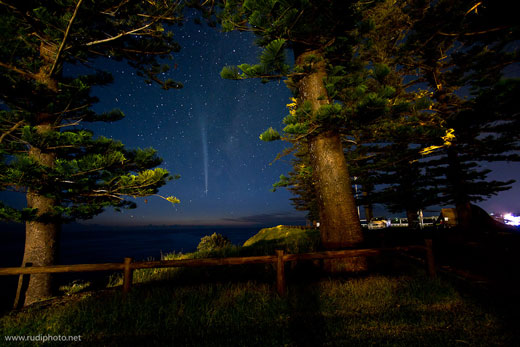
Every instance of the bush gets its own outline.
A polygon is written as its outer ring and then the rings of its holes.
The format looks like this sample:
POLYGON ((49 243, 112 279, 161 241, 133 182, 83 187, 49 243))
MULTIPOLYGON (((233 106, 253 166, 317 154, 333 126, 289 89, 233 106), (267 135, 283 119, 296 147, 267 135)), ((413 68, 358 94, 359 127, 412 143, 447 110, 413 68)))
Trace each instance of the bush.
POLYGON ((216 251, 232 245, 229 239, 221 234, 214 233, 211 235, 203 237, 197 247, 197 252, 209 252, 216 251))

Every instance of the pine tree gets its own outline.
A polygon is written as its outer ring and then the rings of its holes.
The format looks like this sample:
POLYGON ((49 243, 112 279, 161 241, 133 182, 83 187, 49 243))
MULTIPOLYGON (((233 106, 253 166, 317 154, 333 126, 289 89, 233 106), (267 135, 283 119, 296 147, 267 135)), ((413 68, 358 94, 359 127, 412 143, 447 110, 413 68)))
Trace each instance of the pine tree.
MULTIPOLYGON (((377 202, 392 206, 388 189, 384 194, 375 190, 376 186, 394 184, 390 177, 403 178, 399 175, 389 175, 387 171, 395 171, 397 167, 405 171, 407 177, 414 178, 413 173, 417 173, 415 161, 418 156, 417 149, 409 148, 413 141, 424 141, 425 133, 438 132, 441 128, 438 117, 429 110, 431 103, 426 92, 413 86, 417 82, 405 74, 400 64, 400 46, 410 29, 411 21, 404 9, 410 5, 410 1, 379 1, 372 7, 363 12, 363 32, 355 49, 358 64, 364 66, 356 74, 338 75, 331 79, 338 94, 338 98, 349 111, 346 126, 349 131, 345 142, 345 153, 352 168, 351 172, 357 177, 357 182, 363 186, 363 192, 358 202, 367 205, 366 214, 368 219, 372 218, 371 205, 377 202)), ((398 195, 405 196, 414 189, 414 180, 400 180, 400 186, 396 191, 398 195)), ((413 202, 423 203, 409 197, 403 200, 409 204, 413 202)), ((406 206, 405 211, 417 211, 411 206, 406 206)), ((401 206, 395 206, 391 210, 400 209, 401 206)))
MULTIPOLYGON (((222 77, 238 79, 259 77, 264 81, 288 76, 286 83, 296 98, 296 106, 293 112, 284 119, 285 126, 285 139, 294 143, 307 143, 319 210, 321 240, 324 247, 330 249, 358 245, 363 238, 352 190, 351 182, 347 164, 345 160, 338 123, 342 117, 341 113, 342 109, 328 89, 325 82, 331 72, 335 67, 335 60, 352 58, 352 45, 359 22, 359 12, 363 5, 354 1, 248 1, 226 1, 221 16, 223 29, 251 30, 258 35, 258 44, 265 48, 257 65, 242 64, 237 67, 227 67, 221 72, 222 77), (293 69, 286 63, 285 48, 291 48, 295 58, 295 65, 293 69)), ((268 140, 281 138, 277 131, 269 130, 260 138, 268 140)))
POLYGON ((520 90, 520 80, 506 77, 505 71, 520 60, 516 43, 520 34, 519 26, 512 4, 489 1, 427 1, 409 10, 415 24, 407 40, 403 64, 405 68, 418 74, 428 85, 435 103, 433 110, 444 120, 445 127, 454 130, 454 137, 450 142, 450 146, 443 146, 433 153, 434 158, 428 162, 436 176, 445 175, 445 183, 442 192, 442 202, 456 204, 460 223, 468 229, 471 225, 471 202, 479 201, 508 188, 513 181, 501 182, 489 182, 485 179, 490 170, 479 169, 479 161, 492 161, 518 160, 520 121, 514 99, 520 90))
MULTIPOLYGON (((514 43, 519 32, 514 18, 498 4, 462 2, 454 3, 449 1, 429 2, 412 1, 382 1, 363 12, 363 20, 359 26, 363 30, 362 37, 352 48, 356 50, 356 61, 347 54, 346 62, 336 58, 334 69, 329 69, 326 84, 329 93, 350 110, 343 127, 343 141, 351 172, 366 188, 362 203, 385 203, 392 211, 405 210, 411 219, 416 210, 435 204, 457 204, 461 216, 468 213, 470 201, 479 201, 510 187, 511 182, 489 182, 485 179, 490 170, 478 169, 478 161, 517 160, 519 122, 513 96, 518 94, 518 82, 513 79, 503 79, 503 70, 519 61, 514 43), (349 63, 365 65, 365 69, 347 69, 349 63), (378 192, 372 188, 383 183, 388 187, 378 192), (461 93, 464 87, 472 92, 466 99, 461 93)), ((292 123, 290 131, 298 130, 302 124, 292 123)), ((280 136, 269 131, 267 138, 276 138, 280 136)), ((312 201, 308 194, 298 197, 303 200, 312 201)), ((298 184, 289 180, 285 185, 298 184)))
MULTIPOLYGON (((136 204, 126 198, 156 195, 160 187, 173 177, 164 169, 154 168, 162 162, 153 149, 127 150, 120 141, 95 136, 82 126, 87 122, 111 122, 123 118, 123 111, 115 110, 98 115, 91 109, 97 100, 91 93, 91 87, 109 84, 113 80, 109 72, 97 71, 92 62, 100 57, 127 62, 150 83, 158 83, 165 89, 182 87, 179 83, 169 80, 163 81, 158 76, 168 68, 157 62, 180 48, 164 25, 178 22, 180 5, 176 1, 122 2, 81 0, 62 0, 58 1, 0 1, 0 96, 3 104, 0 113, 0 183, 3 190, 25 192, 28 206, 20 211, 2 202, 0 209, 0 218, 26 223, 26 240, 23 265, 41 266, 56 263, 61 224, 72 220, 89 218, 102 212, 106 207, 129 208, 136 204), (63 72, 65 64, 82 64, 97 72, 88 75, 65 76, 63 72)), ((31 276, 24 303, 29 304, 52 294, 51 278, 48 274, 31 276)), ((167 197, 168 202, 177 203, 177 198, 167 197)))
MULTIPOLYGON (((418 209, 437 204, 456 204, 462 210, 469 211, 469 201, 479 201, 510 187, 511 182, 486 181, 489 170, 478 169, 478 161, 518 160, 518 120, 512 98, 518 90, 518 82, 511 79, 503 80, 501 70, 517 61, 517 55, 512 44, 516 39, 513 21, 504 21, 497 15, 504 10, 499 5, 489 9, 488 4, 467 4, 444 2, 399 1, 401 2, 382 2, 368 11, 367 17, 377 29, 367 32, 368 44, 363 50, 374 63, 389 66, 394 73, 398 70, 402 77, 390 85, 398 91, 414 89, 418 99, 428 103, 428 112, 383 124, 385 131, 377 124, 371 132, 379 133, 376 139, 360 139, 357 143, 377 141, 385 143, 384 147, 371 145, 375 149, 357 148, 357 152, 362 151, 361 158, 366 157, 368 152, 377 165, 359 167, 358 176, 372 175, 376 180, 371 179, 368 185, 383 184, 386 188, 362 200, 366 202, 383 203, 393 212, 405 209, 410 220, 418 209), (460 31, 456 34, 439 31, 439 24, 460 31), (481 5, 487 8, 472 19, 466 18, 481 5), (461 96, 462 87, 472 90, 469 99, 461 96), (425 82, 428 89, 422 91, 413 86, 425 82)), ((356 151, 349 156, 356 161, 356 151)))

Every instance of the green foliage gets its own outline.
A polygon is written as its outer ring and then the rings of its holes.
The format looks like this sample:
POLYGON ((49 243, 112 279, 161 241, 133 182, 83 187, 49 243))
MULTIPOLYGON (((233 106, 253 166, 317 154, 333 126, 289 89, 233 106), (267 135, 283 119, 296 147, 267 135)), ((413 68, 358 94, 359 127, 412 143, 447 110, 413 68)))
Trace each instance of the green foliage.
POLYGON ((274 129, 271 127, 268 129, 259 136, 260 140, 268 142, 277 140, 281 139, 281 137, 279 133, 274 129))
MULTIPOLYGON (((297 99, 298 106, 284 120, 284 139, 298 146, 306 144, 306 136, 324 131, 339 131, 343 137, 351 173, 355 173, 365 193, 372 192, 372 197, 365 197, 364 202, 388 203, 392 208, 413 209, 430 204, 447 204, 478 201, 508 188, 512 181, 486 182, 487 171, 478 169, 478 162, 520 160, 520 125, 513 96, 519 92, 519 85, 505 72, 512 71, 519 61, 517 46, 520 31, 514 8, 509 4, 502 6, 490 0, 479 2, 464 1, 454 2, 395 1, 385 0, 372 2, 350 1, 249 1, 227 1, 220 15, 226 29, 251 30, 259 37, 257 43, 275 58, 277 50, 273 43, 280 39, 286 40, 286 46, 294 49, 295 58, 304 51, 307 55, 289 74, 286 83, 297 99), (303 77, 316 71, 316 66, 322 59, 328 68, 323 78, 326 94, 319 98, 329 104, 315 112, 307 105, 299 87, 303 77), (453 128, 456 139, 445 147, 442 137, 453 128), (428 157, 421 157, 421 148, 439 148, 428 157), (378 192, 373 187, 389 187, 378 192)), ((300 207, 313 205, 313 189, 310 183, 302 179, 297 165, 282 184, 298 194, 294 199, 300 207)), ((243 65, 237 73, 228 72, 228 76, 261 77, 255 65, 243 65)), ((279 133, 267 132, 261 138, 280 138, 279 133)))
POLYGON ((385 64, 375 64, 373 71, 374 76, 379 82, 383 83, 386 77, 390 74, 391 70, 389 66, 385 64))
POLYGON ((341 104, 333 103, 335 104, 322 105, 316 113, 314 117, 315 117, 316 122, 319 124, 325 124, 336 121, 339 118, 343 108, 341 104))
POLYGON ((268 73, 272 73, 287 74, 289 69, 289 65, 285 64, 286 59, 285 48, 286 40, 282 39, 276 39, 269 43, 265 48, 260 57, 260 65, 263 66, 268 73))
POLYGON ((255 254, 274 254, 275 249, 282 249, 289 253, 304 253, 317 251, 320 247, 320 234, 318 230, 306 228, 279 225, 275 227, 262 229, 256 234, 247 240, 242 246, 247 250, 254 250, 255 254))
POLYGON ((216 232, 211 235, 204 236, 199 243, 197 247, 197 252, 210 252, 217 251, 223 248, 230 247, 231 243, 229 239, 221 234, 217 234, 216 232))
POLYGON ((286 176, 283 174, 279 176, 279 181, 273 184, 273 189, 272 187, 271 191, 274 192, 279 188, 282 187, 286 187, 290 185, 290 179, 286 176))
POLYGON ((308 127, 306 124, 302 123, 297 123, 293 124, 288 124, 283 130, 286 134, 297 135, 304 135, 308 133, 308 127))
POLYGON ((220 74, 221 78, 226 79, 232 79, 236 80, 241 79, 240 73, 238 67, 234 66, 226 66, 221 70, 220 74))
MULTIPOLYGON (((2 203, 0 218, 19 221, 52 218, 53 223, 93 217, 112 205, 115 209, 135 207, 135 203, 126 198, 157 194, 159 188, 172 178, 164 169, 152 169, 162 162, 153 149, 127 150, 120 142, 97 136, 82 126, 91 122, 112 122, 124 118, 123 112, 117 109, 97 114, 92 108, 98 99, 91 95, 93 87, 109 85, 114 79, 109 73, 92 68, 89 72, 72 76, 62 72, 65 64, 89 64, 100 57, 128 62, 146 82, 159 84, 163 89, 180 88, 182 84, 169 80, 164 81, 159 78, 169 69, 168 65, 160 63, 172 53, 178 51, 179 47, 166 27, 179 21, 181 4, 160 2, 125 2, 116 7, 109 1, 97 1, 93 3, 82 3, 74 15, 76 1, 62 1, 1 4, 0 19, 0 96, 3 107, 0 111, 0 184, 3 190, 26 192, 30 190, 53 201, 44 214, 31 208, 19 211, 2 203)), ((178 198, 164 198, 173 203, 178 203, 178 198)))
POLYGON ((248 64, 241 64, 237 66, 226 66, 220 71, 220 76, 225 79, 232 79, 236 80, 250 78, 261 78, 267 80, 271 78, 275 78, 278 79, 289 73, 290 66, 285 63, 286 59, 285 48, 285 40, 281 39, 277 39, 268 44, 263 51, 260 57, 260 63, 252 65, 248 64))

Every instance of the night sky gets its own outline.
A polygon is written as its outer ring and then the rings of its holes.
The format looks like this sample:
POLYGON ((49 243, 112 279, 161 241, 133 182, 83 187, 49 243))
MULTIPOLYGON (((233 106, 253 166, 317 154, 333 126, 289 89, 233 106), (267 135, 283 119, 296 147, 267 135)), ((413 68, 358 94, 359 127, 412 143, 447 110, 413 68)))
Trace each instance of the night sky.
MULTIPOLYGON (((118 213, 108 210, 87 223, 110 225, 253 225, 305 224, 305 213, 294 210, 289 199, 291 195, 285 188, 270 193, 270 188, 280 175, 290 171, 290 156, 272 163, 277 154, 289 144, 280 141, 268 143, 259 140, 259 134, 269 127, 282 128, 281 120, 288 112, 286 105, 291 95, 283 82, 262 83, 258 80, 231 81, 221 79, 219 74, 223 66, 257 62, 260 51, 254 44, 254 36, 250 33, 223 33, 216 29, 190 22, 173 29, 176 39, 182 47, 181 52, 174 55, 174 61, 169 62, 172 68, 165 76, 184 83, 184 89, 164 91, 157 85, 148 85, 125 63, 102 60, 96 62, 97 67, 111 72, 116 80, 112 85, 92 90, 101 100, 93 109, 101 113, 117 107, 125 113, 125 119, 114 123, 87 124, 87 128, 94 130, 95 134, 119 139, 129 148, 153 147, 164 160, 162 167, 182 177, 161 188, 159 194, 163 196, 174 195, 182 201, 175 206, 157 197, 136 200, 139 208, 118 213)), ((489 212, 520 212, 520 184, 516 183, 513 189, 480 204, 489 212)), ((501 163, 489 166, 495 170, 489 179, 520 179, 520 164, 501 163)), ((12 195, 1 194, 3 199, 14 199, 12 195)), ((74 73, 76 68, 68 67, 65 73, 74 73)), ((376 215, 386 214, 383 210, 376 210, 376 215)))
POLYGON ((289 158, 272 163, 277 153, 289 144, 280 142, 266 143, 259 140, 259 135, 270 126, 281 128, 281 120, 288 112, 285 105, 289 102, 290 94, 283 82, 262 83, 258 80, 232 81, 222 79, 219 74, 223 66, 257 61, 260 50, 254 44, 252 34, 235 32, 224 34, 213 28, 189 22, 182 27, 173 28, 177 40, 183 48, 174 57, 170 71, 165 76, 184 83, 184 89, 164 91, 157 85, 148 85, 126 64, 101 60, 98 66, 114 74, 115 83, 93 91, 101 100, 93 109, 100 112, 119 107, 126 115, 125 119, 114 123, 89 126, 96 134, 119 139, 130 148, 154 147, 164 160, 162 167, 182 177, 178 180, 171 181, 158 192, 164 196, 174 195, 182 201, 174 206, 160 198, 137 199, 138 208, 120 213, 106 212, 90 222, 100 224, 156 224, 160 225, 183 224, 272 224, 305 223, 305 213, 295 211, 288 200, 291 196, 284 188, 273 193, 268 191, 281 174, 290 171, 289 158))

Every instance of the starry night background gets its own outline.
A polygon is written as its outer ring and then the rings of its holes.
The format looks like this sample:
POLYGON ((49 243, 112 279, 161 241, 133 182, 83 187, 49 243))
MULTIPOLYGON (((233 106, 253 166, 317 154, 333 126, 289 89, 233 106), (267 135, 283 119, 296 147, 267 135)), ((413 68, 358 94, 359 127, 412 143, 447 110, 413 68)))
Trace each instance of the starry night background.
MULTIPOLYGON (((169 63, 172 69, 163 77, 183 83, 184 89, 166 91, 155 85, 147 85, 126 63, 106 60, 96 61, 95 67, 113 73, 114 83, 107 86, 94 88, 92 93, 101 100, 94 107, 95 111, 104 112, 118 107, 127 115, 123 120, 112 123, 90 124, 86 127, 101 135, 120 140, 129 148, 155 148, 164 161, 160 166, 182 177, 161 188, 159 194, 163 196, 174 195, 182 201, 175 206, 156 196, 137 200, 138 208, 117 213, 110 209, 91 220, 83 223, 105 225, 205 225, 266 226, 282 224, 305 224, 305 212, 293 210, 290 199, 291 195, 286 189, 269 191, 281 174, 290 172, 289 157, 273 162, 276 155, 289 145, 280 141, 268 143, 259 140, 259 134, 269 127, 282 128, 281 120, 288 112, 286 105, 291 95, 282 81, 263 84, 258 80, 231 81, 222 79, 219 74, 223 66, 257 62, 260 50, 254 43, 254 34, 245 32, 223 33, 217 29, 194 23, 192 14, 184 25, 172 27, 176 39, 182 48, 169 63)), ((515 183, 512 189, 479 204, 489 212, 520 212, 520 183, 515 183)), ((520 163, 501 163, 488 166, 493 170, 488 179, 506 180, 520 177, 520 163)), ((24 196, 12 193, 2 193, 2 199, 17 201, 19 205, 25 205, 24 196)), ((69 66, 64 73, 76 74, 79 67, 69 66)), ((388 215, 380 205, 375 211, 376 215, 388 215)), ((427 215, 436 215, 433 208, 427 215)))
POLYGON ((223 66, 256 61, 261 50, 254 45, 254 36, 249 33, 223 33, 216 29, 189 21, 184 26, 171 28, 182 48, 170 63, 171 69, 166 76, 184 84, 182 89, 165 91, 154 85, 148 85, 128 66, 119 62, 99 61, 99 67, 112 73, 115 80, 112 85, 92 90, 101 99, 94 109, 101 112, 114 108, 120 108, 126 115, 124 120, 113 123, 89 126, 96 134, 119 139, 129 148, 154 147, 164 161, 160 166, 182 177, 161 188, 159 195, 176 195, 182 202, 174 206, 160 198, 137 199, 138 208, 120 213, 108 211, 90 222, 95 224, 167 225, 176 224, 215 225, 228 224, 232 225, 305 223, 305 213, 295 211, 290 204, 290 193, 283 189, 273 193, 270 188, 280 175, 290 170, 289 157, 272 163, 278 152, 288 145, 281 142, 266 143, 259 140, 259 134, 270 126, 280 127, 290 95, 283 82, 263 84, 257 80, 235 81, 223 80, 219 74, 223 66))

